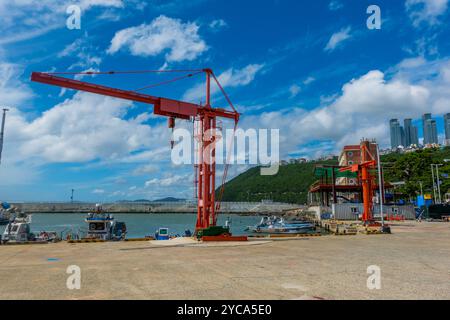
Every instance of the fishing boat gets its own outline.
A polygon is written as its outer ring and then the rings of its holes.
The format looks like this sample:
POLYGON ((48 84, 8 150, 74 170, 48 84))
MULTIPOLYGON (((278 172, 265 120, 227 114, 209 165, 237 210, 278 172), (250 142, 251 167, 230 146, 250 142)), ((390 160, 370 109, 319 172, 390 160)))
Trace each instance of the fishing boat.
POLYGON ((126 224, 123 222, 117 222, 111 214, 104 212, 101 206, 98 203, 94 212, 89 213, 85 220, 88 225, 88 229, 86 238, 90 239, 111 240, 121 240, 125 239, 126 233, 126 224))
POLYGON ((51 231, 42 231, 36 234, 31 232, 31 228, 32 216, 20 213, 8 222, 3 234, 2 238, 2 242, 7 243, 22 243, 26 242, 35 243, 41 243, 56 242, 60 240, 57 232, 51 231))
POLYGON ((30 225, 31 223, 31 216, 27 215, 20 215, 9 221, 4 231, 2 238, 2 242, 18 242, 16 243, 31 241, 35 241, 35 235, 31 231, 30 225))
POLYGON ((283 218, 274 216, 270 217, 264 216, 259 223, 253 226, 250 226, 245 230, 256 233, 275 234, 300 234, 307 233, 311 232, 315 230, 315 226, 313 223, 302 221, 292 221, 286 222, 283 218))

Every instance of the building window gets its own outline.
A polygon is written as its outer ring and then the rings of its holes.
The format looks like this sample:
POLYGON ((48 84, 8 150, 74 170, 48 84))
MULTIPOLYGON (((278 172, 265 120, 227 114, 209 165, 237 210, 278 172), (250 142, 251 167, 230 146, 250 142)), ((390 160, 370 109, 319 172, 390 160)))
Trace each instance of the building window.
POLYGON ((348 152, 348 157, 353 157, 353 152, 349 151, 351 152, 348 152))
POLYGON ((349 166, 350 165, 353 165, 355 163, 352 161, 348 161, 349 166))

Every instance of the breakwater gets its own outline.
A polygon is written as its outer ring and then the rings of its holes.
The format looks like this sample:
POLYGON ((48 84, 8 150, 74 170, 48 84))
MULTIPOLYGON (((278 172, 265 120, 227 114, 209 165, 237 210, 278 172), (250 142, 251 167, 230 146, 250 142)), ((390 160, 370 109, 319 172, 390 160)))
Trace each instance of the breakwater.
MULTIPOLYGON (((102 206, 105 211, 113 213, 196 213, 197 209, 197 203, 193 201, 181 201, 177 202, 130 202, 102 203, 102 206)), ((94 209, 96 204, 92 202, 15 202, 11 203, 22 211, 26 213, 87 213, 94 209)), ((303 207, 299 205, 271 202, 222 202, 221 205, 220 213, 237 214, 277 214, 282 213, 287 210, 297 209, 303 207)))

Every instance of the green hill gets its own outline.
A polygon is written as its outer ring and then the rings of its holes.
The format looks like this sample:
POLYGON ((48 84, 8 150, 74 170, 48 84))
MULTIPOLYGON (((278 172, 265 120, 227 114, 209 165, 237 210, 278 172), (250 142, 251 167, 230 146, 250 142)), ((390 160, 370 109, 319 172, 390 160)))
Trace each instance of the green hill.
MULTIPOLYGON (((264 199, 289 203, 306 204, 309 186, 318 179, 313 174, 314 166, 318 164, 337 164, 336 160, 305 163, 280 166, 278 174, 274 176, 261 176, 259 167, 252 168, 226 183, 223 197, 223 201, 260 201, 264 199)), ((406 185, 396 186, 396 193, 403 193, 405 199, 415 197, 420 191, 420 181, 422 184, 424 193, 433 193, 430 164, 435 163, 445 164, 439 169, 441 174, 450 174, 450 162, 444 162, 444 159, 450 159, 450 147, 442 149, 430 149, 404 154, 393 153, 382 157, 386 181, 393 182, 404 181, 406 185)), ((441 188, 442 194, 450 190, 450 179, 441 176, 442 181, 441 188)))
POLYGON ((319 162, 313 162, 280 166, 278 174, 274 176, 260 176, 260 167, 254 167, 243 173, 226 183, 222 201, 260 201, 266 199, 270 199, 274 201, 303 204, 307 203, 307 195, 309 186, 316 180, 313 174, 314 166, 318 164, 337 164, 337 161, 323 161, 319 162))
POLYGON ((442 149, 428 149, 400 155, 398 154, 390 154, 382 157, 382 162, 385 169, 385 177, 386 181, 395 182, 401 181, 406 183, 397 188, 396 191, 404 194, 404 199, 413 198, 420 193, 421 185, 424 193, 433 194, 433 187, 431 171, 431 164, 443 164, 439 169, 441 184, 441 193, 444 194, 450 190, 450 180, 446 175, 450 175, 450 161, 446 162, 445 160, 450 158, 450 146, 442 149))

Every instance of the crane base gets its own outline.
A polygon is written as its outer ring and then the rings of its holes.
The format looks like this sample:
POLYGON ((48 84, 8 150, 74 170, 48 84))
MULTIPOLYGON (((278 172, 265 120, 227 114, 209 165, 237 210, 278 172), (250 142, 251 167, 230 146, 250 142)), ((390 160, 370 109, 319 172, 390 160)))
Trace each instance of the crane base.
POLYGON ((231 231, 230 233, 229 227, 215 226, 211 226, 209 227, 204 229, 200 229, 196 231, 196 235, 198 239, 200 239, 206 236, 209 237, 213 237, 225 235, 231 236, 231 231))
POLYGON ((202 241, 210 241, 229 242, 235 242, 248 241, 248 237, 246 236, 233 236, 225 234, 217 236, 204 236, 202 237, 202 241))

